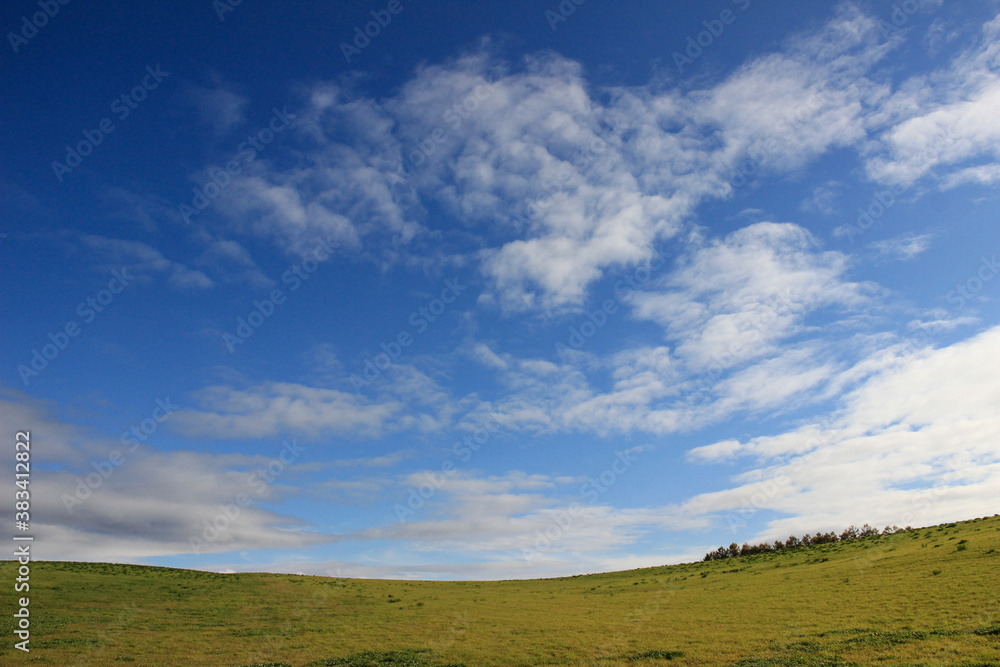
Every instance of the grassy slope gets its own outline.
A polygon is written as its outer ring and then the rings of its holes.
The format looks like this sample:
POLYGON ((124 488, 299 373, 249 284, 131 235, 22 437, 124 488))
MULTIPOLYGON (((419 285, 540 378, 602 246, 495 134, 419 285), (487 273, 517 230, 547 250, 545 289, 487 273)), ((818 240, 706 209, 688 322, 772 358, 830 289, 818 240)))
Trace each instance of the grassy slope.
POLYGON ((411 582, 258 574, 229 575, 136 566, 71 563, 33 563, 31 595, 32 645, 30 656, 13 649, 10 592, 15 563, 0 563, 4 588, 0 664, 95 665, 236 665, 277 662, 298 666, 359 652, 420 650, 382 657, 380 661, 320 662, 316 664, 387 665, 554 665, 558 664, 653 665, 1000 665, 1000 516, 842 544, 825 545, 718 561, 558 579, 498 582, 411 582))

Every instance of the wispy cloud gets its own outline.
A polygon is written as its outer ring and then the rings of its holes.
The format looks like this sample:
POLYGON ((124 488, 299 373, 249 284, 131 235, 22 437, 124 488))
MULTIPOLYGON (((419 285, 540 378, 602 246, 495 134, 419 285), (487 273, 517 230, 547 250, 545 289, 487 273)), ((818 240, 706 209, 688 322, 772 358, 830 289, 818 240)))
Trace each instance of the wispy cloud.
POLYGON ((943 349, 926 349, 894 358, 890 364, 843 398, 842 407, 822 421, 814 421, 787 432, 740 441, 729 440, 691 450, 692 459, 713 462, 748 457, 758 462, 737 477, 742 484, 730 490, 698 496, 685 503, 685 510, 722 516, 751 505, 748 498, 755 496, 752 511, 777 511, 780 517, 770 521, 758 538, 771 539, 808 528, 829 529, 850 523, 859 511, 855 499, 864 498, 867 519, 878 523, 928 525, 952 516, 974 516, 981 500, 1000 488, 1000 458, 993 443, 1000 434, 1000 422, 993 407, 1000 396, 993 378, 999 368, 987 352, 1000 342, 1000 329, 993 328, 967 341, 943 349))
POLYGON ((495 304, 507 312, 535 311, 560 312, 579 308, 591 286, 609 270, 648 261, 653 245, 681 237, 696 206, 707 200, 731 196, 733 171, 750 156, 771 173, 787 173, 834 147, 855 145, 865 140, 867 105, 884 97, 884 85, 865 77, 893 46, 881 40, 876 21, 845 4, 833 20, 814 33, 791 40, 782 52, 757 57, 715 86, 696 90, 655 90, 649 85, 605 90, 599 102, 578 63, 552 54, 534 57, 516 69, 494 57, 489 41, 471 55, 419 69, 394 97, 378 101, 330 83, 313 87, 295 130, 310 146, 288 170, 256 163, 225 192, 224 216, 233 231, 274 239, 293 253, 310 234, 334 235, 348 248, 392 247, 392 258, 419 252, 427 238, 443 239, 426 216, 427 207, 440 206, 478 231, 487 225, 504 239, 478 252, 479 267, 489 285, 480 301, 495 304), (472 100, 467 113, 448 115, 456 101, 472 100), (434 150, 419 150, 419 166, 409 157, 421 141, 430 141, 434 150))
MULTIPOLYGON (((38 537, 38 557, 48 560, 132 560, 192 552, 192 538, 201 538, 225 505, 238 515, 217 523, 215 538, 204 543, 204 553, 280 547, 298 548, 330 542, 335 537, 318 533, 302 519, 261 507, 260 502, 274 503, 294 491, 295 470, 291 468, 279 482, 268 477, 267 466, 276 460, 283 446, 276 441, 273 455, 208 454, 190 451, 161 451, 136 441, 134 447, 117 439, 102 437, 88 428, 65 423, 52 413, 52 405, 15 393, 0 398, 0 412, 7 423, 31 423, 32 438, 48 445, 32 452, 32 461, 50 471, 32 478, 33 527, 38 537), (240 504, 240 493, 253 502, 240 504)), ((13 444, 5 444, 2 449, 13 458, 13 444)))
POLYGON ((909 185, 934 171, 944 178, 945 188, 970 180, 991 181, 996 161, 1000 156, 1000 131, 991 120, 1000 104, 1000 78, 994 65, 1000 51, 1000 15, 984 25, 975 43, 958 56, 946 67, 928 76, 914 76, 882 105, 879 116, 889 121, 879 135, 879 150, 866 161, 871 178, 887 183, 909 185), (987 161, 971 169, 965 165, 970 160, 987 161))
POLYGON ((215 283, 204 273, 178 262, 171 261, 150 245, 137 241, 131 241, 94 235, 83 235, 80 239, 84 245, 96 253, 105 264, 106 269, 119 269, 124 266, 141 279, 149 279, 152 274, 165 274, 169 285, 182 289, 203 289, 212 287, 215 283))
POLYGON ((231 131, 245 122, 245 114, 250 101, 235 84, 226 81, 216 72, 210 75, 211 80, 208 85, 186 84, 182 94, 186 102, 194 108, 200 123, 211 130, 213 138, 217 140, 225 136, 231 131))
POLYGON ((930 247, 934 234, 919 234, 908 233, 893 238, 880 241, 870 244, 880 255, 899 260, 910 260, 925 251, 930 247))

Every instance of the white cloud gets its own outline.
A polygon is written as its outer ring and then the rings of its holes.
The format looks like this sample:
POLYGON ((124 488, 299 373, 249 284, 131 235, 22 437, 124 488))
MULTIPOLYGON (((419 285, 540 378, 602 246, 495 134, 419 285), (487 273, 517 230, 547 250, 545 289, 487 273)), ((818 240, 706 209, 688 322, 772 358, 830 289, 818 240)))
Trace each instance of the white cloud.
POLYGON ((199 391, 196 397, 202 409, 181 409, 172 419, 172 424, 186 435, 222 438, 266 438, 300 434, 315 438, 327 434, 377 436, 384 432, 388 423, 398 418, 403 407, 399 402, 373 403, 362 397, 336 390, 315 388, 291 383, 270 382, 241 390, 231 386, 212 386, 199 391))
POLYGON ((205 251, 195 260, 195 264, 203 269, 211 271, 227 283, 244 283, 254 288, 269 288, 274 285, 274 281, 265 275, 258 267, 247 250, 236 241, 215 239, 206 234, 203 239, 207 244, 205 251))
POLYGON ((692 93, 695 119, 720 127, 724 161, 721 167, 733 168, 750 153, 764 156, 762 161, 768 169, 783 172, 795 170, 812 158, 833 147, 850 145, 865 138, 865 107, 886 95, 885 87, 868 78, 869 70, 887 54, 894 44, 882 40, 876 21, 848 3, 837 8, 835 17, 817 30, 793 38, 782 52, 764 55, 751 60, 715 88, 692 93))
MULTIPOLYGON (((720 80, 700 87, 651 85, 613 88, 593 87, 580 64, 554 54, 528 57, 516 65, 497 60, 490 40, 483 40, 476 51, 440 64, 422 66, 390 96, 375 100, 344 85, 320 82, 307 91, 296 122, 285 137, 297 143, 294 154, 280 148, 282 161, 256 160, 223 192, 214 210, 234 233, 269 239, 291 254, 305 252, 316 237, 328 237, 383 267, 399 262, 417 265, 476 262, 487 283, 479 299, 508 313, 535 311, 556 315, 581 309, 593 285, 610 271, 647 262, 656 246, 687 238, 698 205, 728 196, 758 173, 790 175, 833 148, 858 149, 870 179, 907 186, 940 166, 954 171, 942 174, 944 188, 968 182, 994 184, 1000 136, 993 120, 1000 103, 1000 80, 995 73, 1000 17, 985 25, 981 40, 943 69, 894 84, 881 63, 904 40, 903 32, 885 38, 876 19, 849 3, 839 5, 828 22, 786 41, 780 49, 752 58, 720 80), (440 228, 430 211, 441 209, 459 221, 459 230, 440 228)), ((831 190, 817 188, 804 206, 822 212, 832 210, 831 190)), ((722 330, 705 334, 726 340, 722 330)))
POLYGON ((179 263, 174 263, 171 267, 168 279, 168 283, 173 286, 180 288, 208 288, 214 286, 214 282, 206 275, 200 271, 191 269, 179 263))
POLYGON ((389 467, 394 466, 412 456, 413 452, 409 451, 397 451, 389 454, 371 457, 348 459, 340 459, 332 462, 333 465, 344 467, 389 467))
POLYGON ((245 113, 250 101, 238 91, 234 84, 223 81, 220 76, 214 75, 210 86, 205 86, 189 84, 185 86, 183 94, 187 102, 194 107, 201 123, 211 129, 214 138, 218 139, 245 122, 245 113))
POLYGON ((817 186, 813 190, 810 196, 800 204, 800 209, 809 212, 816 212, 829 215, 835 212, 834 202, 837 196, 834 191, 827 187, 821 186, 817 186))
POLYGON ((322 386, 289 382, 273 382, 222 384, 204 388, 191 395, 198 407, 178 411, 170 423, 187 436, 204 436, 228 439, 299 436, 310 439, 338 436, 363 439, 374 439, 401 432, 432 434, 451 427, 462 428, 483 423, 476 418, 489 413, 490 407, 473 395, 455 398, 434 379, 413 365, 395 362, 380 372, 378 378, 365 380, 359 374, 348 378, 345 370, 329 346, 313 348, 314 357, 323 365, 313 375, 322 386), (335 388, 356 385, 356 391, 351 392, 335 388))
POLYGON ((423 66, 392 96, 378 101, 326 82, 312 87, 293 131, 304 144, 289 166, 279 168, 258 160, 223 193, 222 213, 233 230, 275 240, 284 249, 298 253, 311 235, 329 235, 385 264, 426 250, 428 242, 444 243, 456 233, 435 228, 427 209, 442 206, 484 245, 475 256, 488 285, 480 300, 498 305, 506 312, 532 311, 559 312, 581 308, 590 287, 610 269, 637 265, 650 259, 653 247, 680 236, 700 202, 733 194, 732 174, 752 155, 770 170, 788 174, 831 148, 860 144, 866 137, 866 113, 889 93, 887 87, 868 78, 868 72, 896 43, 883 43, 874 19, 845 4, 825 26, 789 42, 783 52, 757 56, 715 86, 692 90, 646 86, 600 90, 589 84, 580 64, 553 54, 527 58, 517 69, 492 57, 488 39, 477 52, 436 65, 423 66))
POLYGON ((879 138, 878 148, 867 160, 867 171, 873 179, 886 183, 909 185, 935 170, 942 172, 945 188, 966 182, 993 182, 1000 153, 1000 129, 994 119, 1000 114, 1000 76, 996 71, 1000 50, 1000 15, 984 25, 978 42, 954 59, 949 68, 913 78, 903 84, 872 120, 889 122, 879 138), (963 164, 972 159, 989 161, 984 164, 968 167, 963 164), (947 174, 948 168, 955 169, 957 173, 947 174))
POLYGON ((509 366, 508 361, 496 353, 487 345, 483 343, 475 343, 468 351, 469 355, 474 359, 485 366, 500 370, 506 370, 509 366))
POLYGON ((807 231, 793 224, 756 223, 715 241, 706 241, 679 259, 670 271, 624 297, 628 309, 617 315, 660 323, 669 345, 632 345, 602 359, 582 348, 573 354, 559 354, 560 364, 543 359, 525 359, 475 344, 473 357, 496 374, 505 391, 494 403, 515 430, 546 433, 581 431, 602 435, 633 432, 670 433, 694 429, 742 414, 772 414, 829 398, 861 377, 851 374, 848 360, 872 344, 883 347, 893 342, 858 339, 842 341, 833 332, 864 332, 871 312, 881 307, 873 286, 848 281, 849 259, 841 253, 824 251, 807 231))
POLYGON ((837 252, 818 252, 816 240, 804 229, 793 224, 757 223, 734 232, 725 238, 705 244, 680 261, 678 269, 658 282, 655 288, 634 293, 630 298, 638 318, 654 320, 664 326, 668 338, 677 341, 675 354, 696 368, 707 368, 714 363, 729 367, 758 357, 774 354, 776 344, 803 330, 808 312, 825 307, 857 308, 866 302, 865 286, 845 280, 848 263, 847 257, 837 252))
POLYGON ((929 248, 931 240, 934 238, 935 234, 926 234, 920 235, 912 233, 908 233, 892 238, 872 243, 871 246, 881 255, 895 259, 906 260, 912 259, 929 248))
POLYGON ((976 324, 980 321, 979 318, 970 316, 950 317, 948 311, 941 309, 936 309, 924 314, 929 318, 934 318, 925 320, 921 319, 917 319, 912 321, 907 325, 910 331, 917 331, 923 329, 931 331, 950 331, 960 326, 964 326, 976 324))
MULTIPOLYGON (((452 574, 460 578, 534 576, 547 572, 597 571, 633 561, 620 560, 651 534, 666 531, 702 531, 728 517, 737 522, 760 511, 777 513, 751 539, 770 540, 814 530, 839 530, 852 523, 923 525, 987 512, 1000 486, 1000 457, 995 446, 1000 430, 996 409, 1000 395, 995 381, 1000 364, 990 352, 1000 343, 1000 326, 945 349, 923 349, 863 363, 870 366, 863 381, 842 400, 840 409, 792 430, 743 442, 732 439, 691 450, 688 458, 693 464, 727 462, 751 457, 755 463, 734 477, 735 486, 697 495, 674 505, 621 509, 584 495, 580 480, 519 472, 484 476, 458 471, 442 478, 437 471, 415 472, 396 481, 401 494, 437 478, 433 495, 404 520, 342 536, 346 540, 380 540, 408 545, 406 564, 378 558, 367 572, 400 577, 439 572, 439 565, 421 562, 421 554, 462 554, 480 563, 452 574)), ((676 562, 701 555, 704 547, 680 554, 636 557, 641 561, 676 562)), ((371 491, 351 483, 336 488, 346 494, 371 491)), ((351 572, 361 573, 360 565, 340 564, 351 572)), ((384 478, 377 483, 382 492, 387 488, 384 478)))
POLYGON ((986 186, 992 186, 1000 181, 1000 164, 989 164, 978 166, 965 168, 958 171, 945 177, 943 184, 946 189, 952 189, 967 184, 976 184, 986 186))
POLYGON ((719 382, 715 389, 719 397, 712 409, 721 414, 730 414, 739 409, 754 411, 768 410, 771 415, 778 410, 787 410, 798 406, 800 402, 810 400, 813 389, 836 375, 839 364, 824 358, 822 349, 816 343, 788 348, 772 358, 742 370, 719 382))
POLYGON ((151 273, 167 273, 167 281, 171 286, 181 289, 204 289, 214 286, 214 282, 202 272, 166 258, 156 249, 145 243, 110 238, 96 235, 83 235, 80 240, 101 257, 107 270, 120 269, 124 266, 132 273, 137 274, 140 279, 149 279, 151 273))
MULTIPOLYGON (((45 447, 32 447, 32 462, 46 470, 44 474, 32 476, 32 522, 38 558, 48 560, 134 561, 141 558, 192 553, 192 538, 204 539, 205 523, 214 523, 221 513, 220 504, 236 507, 238 494, 246 494, 253 502, 235 510, 239 516, 219 519, 220 533, 199 545, 202 554, 243 549, 298 548, 331 542, 335 537, 312 532, 302 520, 259 506, 261 502, 276 503, 294 491, 295 459, 267 484, 258 471, 277 459, 282 449, 277 444, 273 456, 215 455, 182 450, 161 452, 144 445, 133 446, 116 438, 104 438, 83 427, 69 424, 54 416, 52 406, 14 391, 0 397, 0 411, 5 423, 29 424, 33 443, 45 442, 45 447)), ((2 444, 3 453, 13 461, 13 438, 2 444)), ((4 501, 4 509, 14 510, 4 501)))
POLYGON ((717 462, 731 459, 742 450, 742 445, 738 440, 730 439, 702 446, 689 451, 687 457, 689 461, 710 462, 717 462))
MULTIPOLYGON (((458 471, 445 478, 430 501, 400 522, 352 534, 349 538, 407 541, 418 552, 450 551, 483 552, 508 552, 508 557, 523 558, 526 549, 535 558, 560 553, 601 552, 634 542, 641 532, 641 526, 664 523, 665 519, 644 510, 617 510, 609 506, 576 500, 558 500, 545 495, 544 491, 553 492, 560 483, 550 476, 513 471, 502 475, 478 476, 458 471), (538 537, 547 531, 550 537, 540 546, 538 537)), ((403 481, 404 488, 418 488, 440 473, 425 471, 412 474, 403 481)))
POLYGON ((996 380, 1000 365, 992 351, 1000 344, 1000 328, 992 328, 971 339, 940 349, 925 349, 898 357, 846 396, 841 409, 826 418, 777 435, 756 437, 744 443, 729 440, 691 450, 690 459, 714 462, 754 456, 758 465, 736 478, 744 483, 730 490, 697 496, 684 504, 683 513, 695 516, 739 510, 754 495, 756 509, 780 513, 756 538, 771 539, 806 530, 829 530, 860 521, 882 524, 927 525, 952 518, 980 516, 989 509, 1000 486, 1000 454, 995 446, 1000 436, 1000 421, 996 409, 1000 396, 996 380))
POLYGON ((108 216, 125 221, 131 224, 138 224, 147 232, 156 232, 162 222, 176 222, 179 218, 177 210, 170 202, 158 196, 146 193, 138 194, 121 187, 112 187, 102 194, 101 198, 110 208, 108 216))

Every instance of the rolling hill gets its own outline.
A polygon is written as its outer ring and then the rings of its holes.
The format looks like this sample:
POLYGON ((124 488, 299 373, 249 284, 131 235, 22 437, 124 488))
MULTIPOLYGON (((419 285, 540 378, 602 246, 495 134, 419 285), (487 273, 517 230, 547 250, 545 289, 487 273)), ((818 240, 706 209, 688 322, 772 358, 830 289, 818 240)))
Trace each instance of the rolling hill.
MULTIPOLYGON (((744 667, 796 665, 1000 665, 1000 515, 857 540, 712 561, 555 579, 487 582, 443 582, 368 580, 268 574, 222 574, 144 566, 40 561, 31 565, 31 654, 13 649, 12 595, 4 595, 4 640, 0 660, 3 665, 290 665, 393 666, 401 667, 549 665, 738 665, 744 667)), ((0 563, 4 581, 14 581, 16 562, 0 563)))

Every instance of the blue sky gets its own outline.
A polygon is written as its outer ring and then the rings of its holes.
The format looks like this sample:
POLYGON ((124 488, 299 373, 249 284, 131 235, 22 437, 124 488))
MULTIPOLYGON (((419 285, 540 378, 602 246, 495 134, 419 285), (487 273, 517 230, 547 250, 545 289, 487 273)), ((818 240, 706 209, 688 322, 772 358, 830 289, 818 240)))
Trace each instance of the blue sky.
POLYGON ((766 540, 863 523, 925 525, 992 514, 1000 491, 1000 329, 997 200, 1000 165, 1000 3, 920 1, 816 4, 732 0, 678 6, 595 2, 278 4, 148 3, 123 9, 41 2, 5 6, 0 201, 4 282, 0 408, 6 429, 33 432, 32 518, 38 558, 374 577, 480 579, 554 576, 694 560, 723 543, 766 540))

